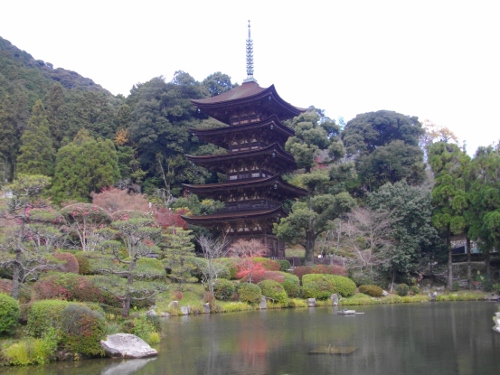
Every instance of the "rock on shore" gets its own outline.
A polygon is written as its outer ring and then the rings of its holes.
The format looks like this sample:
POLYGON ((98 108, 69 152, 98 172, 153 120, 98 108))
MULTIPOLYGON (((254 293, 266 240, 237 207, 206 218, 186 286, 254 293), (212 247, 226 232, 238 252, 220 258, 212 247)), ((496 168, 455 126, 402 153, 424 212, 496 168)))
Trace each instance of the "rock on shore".
POLYGON ((119 333, 117 334, 108 335, 105 340, 101 340, 101 346, 109 357, 116 358, 114 357, 125 358, 141 358, 157 356, 157 351, 149 346, 144 340, 132 334, 119 333))

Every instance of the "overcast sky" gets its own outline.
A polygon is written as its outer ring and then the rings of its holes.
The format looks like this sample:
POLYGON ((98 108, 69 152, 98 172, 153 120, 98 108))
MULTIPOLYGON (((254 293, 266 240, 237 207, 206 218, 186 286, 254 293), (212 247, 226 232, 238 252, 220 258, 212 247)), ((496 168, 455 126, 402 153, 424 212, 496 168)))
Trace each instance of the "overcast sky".
POLYGON ((199 81, 217 71, 228 74, 234 82, 241 83, 246 76, 245 43, 247 36, 247 20, 251 20, 254 49, 254 76, 263 88, 274 84, 281 97, 295 106, 306 107, 312 105, 325 110, 328 116, 335 119, 341 116, 347 121, 357 114, 384 109, 431 120, 438 125, 448 127, 462 140, 467 142, 469 155, 480 145, 488 145, 500 139, 500 128, 497 114, 500 104, 500 1, 447 1, 329 0, 288 1, 154 0, 129 1, 105 0, 44 0, 0 0, 0 36, 39 59, 90 78, 113 93, 127 95, 134 84, 162 75, 169 82, 177 70, 183 70, 199 81))

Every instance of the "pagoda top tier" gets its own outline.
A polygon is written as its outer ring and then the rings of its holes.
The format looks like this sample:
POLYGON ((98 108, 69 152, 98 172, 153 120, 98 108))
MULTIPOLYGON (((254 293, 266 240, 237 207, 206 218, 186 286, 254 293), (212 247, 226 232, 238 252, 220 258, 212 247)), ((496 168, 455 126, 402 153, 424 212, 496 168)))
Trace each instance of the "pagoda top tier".
POLYGON ((244 123, 260 121, 270 117, 274 114, 281 120, 289 119, 299 115, 307 109, 296 107, 281 99, 273 85, 267 88, 260 87, 256 81, 248 81, 239 86, 214 97, 203 99, 191 99, 191 101, 199 110, 212 117, 228 125, 239 125, 244 123))

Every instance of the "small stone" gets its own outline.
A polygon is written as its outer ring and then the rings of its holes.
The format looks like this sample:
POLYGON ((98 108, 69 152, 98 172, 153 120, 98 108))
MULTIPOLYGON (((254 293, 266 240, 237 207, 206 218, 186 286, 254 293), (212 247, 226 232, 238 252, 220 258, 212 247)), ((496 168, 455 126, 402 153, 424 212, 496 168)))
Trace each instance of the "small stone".
POLYGON ((384 295, 384 297, 389 295, 389 293, 387 291, 383 290, 382 295, 383 297, 384 295))
POLYGON ((154 309, 150 309, 150 310, 146 312, 146 316, 153 317, 158 317, 158 314, 156 313, 154 309))
POLYGON ((314 298, 308 298, 307 301, 308 307, 316 307, 316 299, 314 298))
POLYGON ((267 301, 265 296, 261 296, 261 300, 259 304, 259 309, 267 309, 267 301))
POLYGON ((178 301, 171 301, 168 306, 168 308, 178 309, 179 305, 178 301))
POLYGON ((184 315, 189 315, 190 313, 190 306, 181 306, 181 314, 184 315))
POLYGON ((332 302, 333 307, 338 305, 338 295, 336 294, 331 294, 330 298, 332 302))
POLYGON ((160 315, 162 317, 170 317, 170 313, 166 312, 162 312, 160 315))
POLYGON ((210 304, 209 303, 205 303, 203 306, 203 313, 206 314, 210 314, 211 312, 210 304))

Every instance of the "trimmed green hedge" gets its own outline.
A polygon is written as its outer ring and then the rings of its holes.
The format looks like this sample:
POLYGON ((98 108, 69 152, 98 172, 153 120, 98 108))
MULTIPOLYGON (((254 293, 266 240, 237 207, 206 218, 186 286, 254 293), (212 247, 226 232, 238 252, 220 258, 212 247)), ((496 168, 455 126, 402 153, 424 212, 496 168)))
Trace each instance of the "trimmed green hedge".
POLYGON ((286 273, 284 273, 285 277, 285 279, 283 283, 282 284, 288 296, 292 298, 296 298, 300 297, 301 293, 300 281, 298 277, 292 274, 286 273))
POLYGON ((359 286, 359 292, 362 293, 363 293, 372 297, 381 297, 383 293, 383 289, 375 285, 363 285, 359 286))
POLYGON ((268 279, 270 280, 264 280, 260 281, 257 285, 261 288, 261 293, 265 296, 272 299, 276 302, 282 304, 286 306, 288 305, 288 297, 286 292, 282 285, 278 282, 274 280, 268 279))
POLYGON ((214 295, 216 299, 224 301, 228 301, 234 297, 235 290, 235 286, 234 285, 231 281, 224 279, 217 279, 214 284, 214 295))
POLYGON ((348 297, 354 295, 356 288, 355 283, 350 279, 344 276, 321 274, 308 274, 303 276, 302 281, 303 287, 302 289, 304 298, 308 298, 325 299, 329 298, 332 293, 337 293, 344 297, 348 297))
POLYGON ((19 318, 20 312, 19 302, 15 299, 4 293, 0 293, 0 335, 5 333, 8 334, 12 334, 17 326, 19 318))
POLYGON ((247 283, 242 283, 238 285, 237 290, 238 296, 240 301, 249 303, 254 304, 260 303, 262 294, 259 286, 255 284, 247 283))

